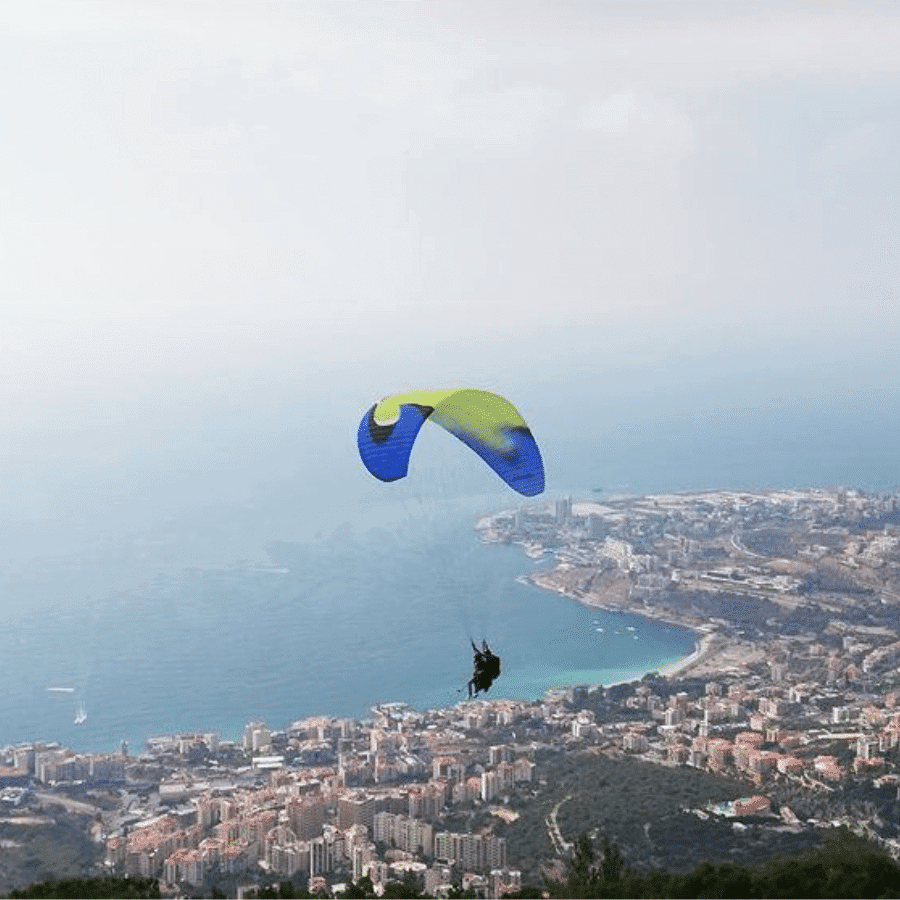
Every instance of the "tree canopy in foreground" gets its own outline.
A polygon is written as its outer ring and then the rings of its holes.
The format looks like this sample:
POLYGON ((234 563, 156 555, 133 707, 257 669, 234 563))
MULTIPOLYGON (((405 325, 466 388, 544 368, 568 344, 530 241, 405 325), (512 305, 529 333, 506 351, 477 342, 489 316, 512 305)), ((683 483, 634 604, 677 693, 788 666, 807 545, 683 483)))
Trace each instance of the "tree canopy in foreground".
POLYGON ((122 877, 91 877, 87 878, 55 879, 37 883, 25 888, 15 890, 8 894, 8 898, 120 898, 127 900, 134 898, 160 898, 159 885, 157 879, 122 877))

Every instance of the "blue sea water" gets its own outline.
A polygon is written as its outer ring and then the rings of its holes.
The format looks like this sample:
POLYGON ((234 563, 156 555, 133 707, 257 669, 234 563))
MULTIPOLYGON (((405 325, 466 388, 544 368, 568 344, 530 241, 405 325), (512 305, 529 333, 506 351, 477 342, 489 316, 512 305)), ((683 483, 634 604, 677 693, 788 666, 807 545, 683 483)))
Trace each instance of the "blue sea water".
POLYGON ((43 738, 86 749, 114 749, 122 739, 139 748, 148 736, 184 730, 213 730, 234 738, 248 719, 261 718, 277 729, 310 714, 364 717, 374 703, 395 700, 420 708, 450 706, 461 698, 472 665, 469 639, 486 637, 503 660, 503 675, 490 696, 537 698, 550 686, 608 682, 680 659, 693 650, 693 632, 622 614, 604 613, 515 580, 536 565, 519 548, 481 543, 473 527, 475 504, 457 504, 440 521, 411 509, 407 522, 395 527, 343 528, 325 539, 283 546, 276 562, 245 561, 221 567, 184 569, 158 574, 139 587, 61 609, 31 611, 0 635, 5 678, 0 701, 1 743, 43 738), (88 721, 76 727, 73 712, 80 701, 85 705, 88 721), (47 686, 74 686, 75 693, 47 692, 47 686))
MULTIPOLYGON (((440 437, 423 434, 417 470, 388 491, 362 474, 350 442, 331 453, 316 479, 283 475, 303 468, 293 459, 254 464, 270 472, 241 497, 192 505, 165 519, 160 514, 176 491, 201 493, 195 470, 170 466, 154 481, 128 472, 102 490, 69 485, 61 496, 71 508, 39 522, 0 525, 4 558, 0 560, 0 743, 52 739, 83 750, 113 750, 124 739, 138 749, 148 736, 186 730, 213 730, 233 739, 250 718, 262 718, 274 729, 314 714, 363 717, 374 702, 403 701, 420 708, 451 705, 460 698, 472 666, 469 639, 487 638, 503 660, 503 673, 491 696, 538 698, 549 686, 617 681, 678 660, 693 650, 694 633, 657 622, 598 611, 515 580, 535 566, 517 547, 480 544, 472 525, 479 516, 519 501, 449 443, 442 459, 440 437), (77 703, 84 703, 88 718, 82 725, 73 724, 77 703), (271 557, 266 549, 275 539, 286 544, 271 557), (47 686, 72 686, 72 693, 47 692, 47 686), (422 464, 434 451, 435 470, 422 464)), ((601 442, 590 429, 558 430, 558 439, 544 441, 549 500, 563 493, 589 498, 593 486, 633 492, 728 487, 758 488, 846 484, 877 491, 897 488, 900 444, 894 419, 872 417, 862 411, 722 417, 661 415, 638 428, 605 426, 601 442)), ((251 484, 246 471, 221 471, 216 483, 207 470, 208 493, 251 484)))

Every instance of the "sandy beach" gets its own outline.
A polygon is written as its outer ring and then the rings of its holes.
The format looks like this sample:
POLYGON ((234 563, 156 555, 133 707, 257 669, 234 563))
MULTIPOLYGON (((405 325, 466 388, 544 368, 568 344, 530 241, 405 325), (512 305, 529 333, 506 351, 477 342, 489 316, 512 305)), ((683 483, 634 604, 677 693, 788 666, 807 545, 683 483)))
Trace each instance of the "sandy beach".
POLYGON ((687 674, 690 670, 709 658, 713 652, 717 642, 722 640, 715 628, 710 625, 700 631, 700 635, 695 645, 695 650, 681 661, 662 667, 658 671, 660 675, 667 677, 674 677, 687 674))

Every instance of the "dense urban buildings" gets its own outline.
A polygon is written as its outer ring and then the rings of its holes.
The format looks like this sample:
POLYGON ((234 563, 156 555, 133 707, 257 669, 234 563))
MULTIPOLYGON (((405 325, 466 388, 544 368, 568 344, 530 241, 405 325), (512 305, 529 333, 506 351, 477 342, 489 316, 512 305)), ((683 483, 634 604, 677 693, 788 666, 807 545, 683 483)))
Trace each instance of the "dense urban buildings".
MULTIPOLYGON (((368 876, 376 886, 407 877, 438 897, 460 882, 493 897, 519 889, 522 866, 502 832, 545 787, 536 779, 540 758, 586 748, 598 754, 732 776, 748 789, 695 812, 702 817, 761 817, 793 830, 827 824, 801 815, 779 797, 836 795, 850 784, 860 796, 900 790, 900 621, 900 503, 895 495, 813 490, 664 495, 583 502, 566 499, 498 513, 477 523, 483 540, 519 543, 531 557, 549 557, 552 564, 533 571, 530 581, 588 604, 678 623, 697 629, 697 651, 681 665, 625 686, 565 686, 536 701, 466 701, 449 709, 418 711, 396 702, 378 705, 364 722, 320 716, 295 722, 285 729, 250 721, 236 744, 206 732, 151 738, 141 755, 76 753, 54 744, 22 744, 0 752, 0 805, 7 814, 26 807, 30 794, 54 792, 76 784, 118 799, 99 813, 96 837, 105 845, 105 865, 114 872, 160 878, 168 892, 222 882, 245 885, 302 874, 309 884, 339 892, 341 884, 368 876)), ((900 856, 900 831, 871 803, 837 819, 900 856)), ((546 829, 557 855, 564 855, 575 835, 562 833, 553 815, 547 817, 546 829)))

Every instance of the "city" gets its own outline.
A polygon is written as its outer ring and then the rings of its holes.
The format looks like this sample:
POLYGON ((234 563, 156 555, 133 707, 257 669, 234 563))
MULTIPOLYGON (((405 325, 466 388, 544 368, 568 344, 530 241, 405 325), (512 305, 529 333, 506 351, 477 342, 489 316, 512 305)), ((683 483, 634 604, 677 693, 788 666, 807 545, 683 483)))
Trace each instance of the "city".
MULTIPOLYGON (((379 891, 388 881, 409 880, 431 896, 447 896, 456 885, 494 898, 554 875, 577 837, 551 771, 561 761, 605 759, 714 776, 702 800, 677 811, 703 827, 718 821, 737 842, 747 828, 814 839, 816 832, 842 824, 900 857, 900 681, 895 668, 900 649, 900 498, 846 490, 726 491, 534 504, 484 517, 476 526, 483 541, 519 544, 537 564, 526 580, 592 606, 677 623, 698 631, 697 651, 682 663, 629 684, 562 686, 536 701, 470 700, 448 709, 419 711, 399 702, 378 704, 365 721, 324 716, 302 719, 281 730, 250 721, 237 742, 207 732, 150 738, 141 753, 88 754, 51 744, 21 744, 0 750, 0 820, 6 845, 15 845, 14 827, 62 804, 89 832, 100 871, 159 878, 164 894, 215 887, 241 894, 260 884, 300 876, 309 890, 337 894, 366 875, 379 891), (525 848, 517 836, 528 822, 537 823, 543 844, 525 848)), ((657 861, 622 831, 623 853, 637 866, 657 861)))

